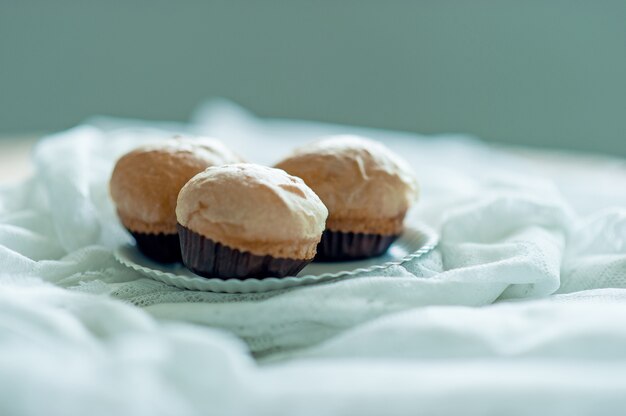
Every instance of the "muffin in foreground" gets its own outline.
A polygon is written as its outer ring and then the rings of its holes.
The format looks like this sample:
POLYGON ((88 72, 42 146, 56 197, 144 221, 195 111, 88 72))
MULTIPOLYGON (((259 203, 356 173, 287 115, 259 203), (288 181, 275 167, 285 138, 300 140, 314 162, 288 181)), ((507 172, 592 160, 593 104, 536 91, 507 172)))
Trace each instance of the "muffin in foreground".
POLYGON ((136 241, 138 249, 149 258, 162 263, 181 261, 180 246, 176 225, 175 205, 179 191, 188 180, 209 166, 240 162, 242 160, 217 140, 208 138, 176 138, 137 148, 122 156, 115 165, 110 182, 110 193, 123 226, 132 234, 136 241))
POLYGON ((381 143, 355 136, 343 136, 329 137, 301 147, 275 166, 302 179, 320 198, 328 208, 329 215, 323 237, 318 247, 316 261, 340 261, 360 259, 382 255, 402 232, 405 214, 418 194, 417 183, 408 165, 381 143))
POLYGON ((193 272, 201 276, 222 278, 281 277, 295 275, 313 259, 324 228, 328 211, 317 195, 300 179, 287 174, 281 170, 253 164, 233 164, 219 167, 211 167, 193 177, 180 191, 176 211, 183 263, 193 272))

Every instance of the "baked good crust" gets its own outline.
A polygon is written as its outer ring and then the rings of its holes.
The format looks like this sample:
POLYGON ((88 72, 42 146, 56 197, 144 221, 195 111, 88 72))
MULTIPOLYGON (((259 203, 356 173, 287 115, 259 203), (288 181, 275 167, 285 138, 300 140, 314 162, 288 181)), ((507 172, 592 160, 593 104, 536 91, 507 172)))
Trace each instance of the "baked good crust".
POLYGON ((278 163, 276 167, 300 178, 316 192, 329 210, 327 229, 338 231, 372 233, 391 235, 401 232, 403 219, 407 211, 419 194, 417 182, 408 164, 380 143, 356 136, 342 135, 329 137, 298 148, 290 155, 278 163))
POLYGON ((231 248, 259 255, 269 255, 282 258, 309 259, 314 257, 317 244, 325 227, 328 211, 317 195, 300 179, 287 174, 284 171, 254 164, 234 164, 218 167, 211 167, 193 177, 181 190, 178 198, 176 210, 178 223, 197 233, 231 248))
POLYGON ((208 138, 176 138, 137 148, 121 157, 117 162, 113 170, 109 186, 111 196, 115 204, 118 215, 123 225, 133 231, 151 234, 177 234, 175 209, 178 192, 189 179, 209 166, 238 162, 242 159, 216 140, 208 138))

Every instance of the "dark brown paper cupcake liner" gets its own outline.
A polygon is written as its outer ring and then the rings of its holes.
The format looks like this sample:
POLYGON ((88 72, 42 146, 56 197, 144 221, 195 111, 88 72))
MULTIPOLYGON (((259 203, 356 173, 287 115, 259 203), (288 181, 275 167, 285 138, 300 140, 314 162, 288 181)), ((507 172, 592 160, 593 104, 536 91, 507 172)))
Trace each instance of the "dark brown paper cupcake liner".
POLYGON ((264 256, 258 255, 228 247, 203 236, 179 224, 178 228, 182 254, 182 260, 186 267, 194 273, 204 277, 227 279, 234 278, 238 279, 294 276, 306 266, 311 260, 280 258, 276 258, 268 255, 264 256))
POLYGON ((314 261, 324 262, 343 261, 351 261, 379 256, 385 253, 393 242, 400 236, 398 235, 385 235, 332 231, 327 229, 323 233, 321 240, 317 247, 317 254, 314 261))
POLYGON ((147 257, 159 263, 172 263, 181 261, 181 252, 178 234, 162 234, 164 233, 154 234, 141 233, 128 230, 135 239, 139 251, 147 257))

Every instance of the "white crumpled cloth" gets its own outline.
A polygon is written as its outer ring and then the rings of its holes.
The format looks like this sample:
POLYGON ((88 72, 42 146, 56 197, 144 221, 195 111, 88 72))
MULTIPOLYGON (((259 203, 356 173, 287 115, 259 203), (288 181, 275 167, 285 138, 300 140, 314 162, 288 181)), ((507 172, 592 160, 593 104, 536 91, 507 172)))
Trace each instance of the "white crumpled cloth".
POLYGON ((579 171, 545 170, 523 158, 463 136, 423 137, 402 133, 292 121, 259 120, 232 104, 216 101, 200 109, 189 125, 98 119, 41 141, 34 151, 36 175, 24 185, 0 190, 0 414, 181 415, 224 414, 294 415, 349 414, 371 415, 436 414, 620 414, 626 405, 626 162, 615 159, 594 159, 594 167, 579 171), (295 146, 326 134, 351 132, 382 141, 410 161, 422 185, 422 200, 409 216, 409 221, 422 221, 440 230, 441 242, 438 249, 406 266, 336 282, 262 294, 224 294, 184 291, 141 276, 115 262, 111 249, 130 240, 118 222, 108 195, 108 179, 116 158, 138 144, 169 136, 172 132, 214 135, 252 162, 272 164, 295 146))

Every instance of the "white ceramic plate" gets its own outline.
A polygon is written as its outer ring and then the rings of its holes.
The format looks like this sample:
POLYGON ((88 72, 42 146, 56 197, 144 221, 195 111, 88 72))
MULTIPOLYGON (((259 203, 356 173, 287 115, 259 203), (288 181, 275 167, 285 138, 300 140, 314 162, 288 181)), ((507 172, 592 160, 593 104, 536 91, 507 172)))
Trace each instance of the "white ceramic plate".
POLYGON ((162 282, 182 289, 228 293, 243 293, 262 292, 309 284, 341 278, 345 278, 367 272, 384 269, 394 265, 398 265, 417 258, 432 250, 438 242, 438 236, 433 230, 425 226, 406 227, 401 237, 396 240, 385 254, 379 257, 363 260, 347 262, 323 263, 310 263, 296 276, 285 277, 281 278, 271 277, 261 279, 253 278, 240 280, 236 279, 205 278, 194 274, 181 265, 163 265, 152 261, 144 256, 132 245, 125 245, 117 248, 114 253, 115 258, 122 264, 146 276, 162 282))

